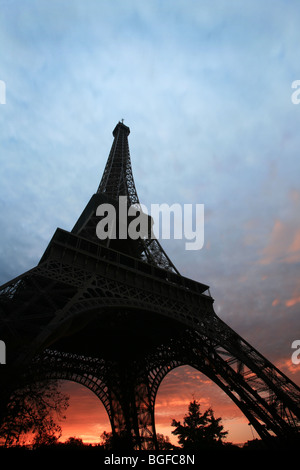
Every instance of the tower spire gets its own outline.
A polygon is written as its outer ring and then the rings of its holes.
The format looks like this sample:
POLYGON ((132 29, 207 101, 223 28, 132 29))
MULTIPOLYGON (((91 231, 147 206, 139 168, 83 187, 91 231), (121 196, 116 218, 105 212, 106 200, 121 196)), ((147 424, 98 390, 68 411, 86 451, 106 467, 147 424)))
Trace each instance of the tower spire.
MULTIPOLYGON (((72 232, 83 237, 96 242, 101 243, 96 234, 96 226, 100 219, 96 214, 97 208, 101 203, 109 203, 113 205, 117 208, 120 196, 127 197, 127 202, 128 208, 133 205, 140 206, 139 200, 133 177, 128 140, 130 132, 130 128, 123 123, 119 121, 112 132, 114 138, 105 168, 99 185, 97 191, 92 197, 73 228, 72 232)), ((106 241, 106 245, 118 251, 123 252, 151 264, 159 267, 180 274, 165 252, 157 239, 153 238, 153 231, 147 240, 142 238, 136 240, 110 239, 106 241)))
POLYGON ((130 133, 129 127, 124 124, 123 121, 118 123, 113 131, 114 140, 111 149, 105 168, 101 181, 98 188, 97 193, 101 193, 104 194, 110 198, 116 200, 121 196, 127 196, 129 205, 139 204, 139 201, 133 177, 131 163, 128 140, 128 136, 130 133))
POLYGON ((300 388, 242 338, 215 314, 208 286, 169 271, 175 269, 156 240, 112 240, 108 246, 95 239, 97 218, 94 209, 102 202, 112 201, 124 191, 130 197, 134 192, 129 191, 128 152, 125 147, 129 129, 120 122, 114 132, 114 143, 99 192, 94 194, 71 233, 58 228, 54 234, 38 265, 0 287, 0 336, 6 347, 8 365, 0 368, 0 422, 4 418, 12 393, 32 381, 37 382, 47 379, 71 380, 87 387, 100 398, 109 416, 114 441, 126 450, 158 448, 155 427, 155 399, 162 380, 174 368, 187 365, 204 374, 223 390, 241 410, 259 435, 270 448, 290 450, 299 448, 300 388), (114 187, 112 179, 113 173, 119 183, 114 187))

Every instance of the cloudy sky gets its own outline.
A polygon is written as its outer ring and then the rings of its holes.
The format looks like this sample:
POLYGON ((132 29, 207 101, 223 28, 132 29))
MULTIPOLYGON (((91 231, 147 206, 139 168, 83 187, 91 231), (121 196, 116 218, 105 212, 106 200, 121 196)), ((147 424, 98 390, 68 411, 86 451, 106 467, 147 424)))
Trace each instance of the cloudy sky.
MULTIPOLYGON (((156 203, 205 204, 205 244, 200 251, 186 251, 184 240, 162 241, 166 251, 182 274, 210 286, 217 314, 300 386, 299 367, 291 362, 291 343, 300 337, 300 162, 300 105, 292 103, 293 81, 300 79, 299 60, 300 29, 299 24, 300 6, 298 0, 170 0, 141 2, 137 0, 64 0, 40 1, 0 0, 0 83, 5 85, 5 104, 0 104, 0 284, 4 283, 36 265, 57 227, 70 230, 99 183, 112 142, 112 130, 121 118, 131 129, 129 140, 134 177, 140 201, 147 206, 156 203)), ((165 415, 176 400, 182 416, 193 393, 206 404, 216 391, 207 392, 206 378, 186 368, 175 371, 166 378, 159 393, 157 411, 162 426, 171 421, 165 415)), ((231 407, 227 417, 239 419, 231 407)), ((212 407, 218 408, 222 401, 220 395, 212 407)))

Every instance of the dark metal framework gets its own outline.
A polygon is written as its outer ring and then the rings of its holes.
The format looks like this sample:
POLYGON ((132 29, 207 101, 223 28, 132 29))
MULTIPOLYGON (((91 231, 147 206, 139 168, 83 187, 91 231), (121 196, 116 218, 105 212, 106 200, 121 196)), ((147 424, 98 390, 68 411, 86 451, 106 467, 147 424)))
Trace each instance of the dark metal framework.
POLYGON ((5 341, 7 349, 7 370, 1 370, 2 379, 1 390, 2 403, 8 399, 10 392, 29 371, 37 377, 67 379, 83 384, 95 393, 103 403, 110 419, 113 435, 123 438, 122 442, 137 449, 156 448, 154 412, 156 394, 162 380, 169 371, 181 365, 189 365, 208 376, 227 394, 246 416, 263 440, 272 443, 272 435, 287 443, 299 436, 300 404, 300 388, 227 325, 215 314, 208 286, 181 276, 156 239, 131 241, 117 240, 100 241, 94 233, 98 218, 95 214, 96 205, 106 200, 115 203, 120 195, 127 196, 129 205, 139 203, 132 174, 128 143, 129 128, 119 122, 113 132, 114 140, 98 191, 94 194, 71 232, 57 229, 38 265, 0 288, 0 337, 5 341))

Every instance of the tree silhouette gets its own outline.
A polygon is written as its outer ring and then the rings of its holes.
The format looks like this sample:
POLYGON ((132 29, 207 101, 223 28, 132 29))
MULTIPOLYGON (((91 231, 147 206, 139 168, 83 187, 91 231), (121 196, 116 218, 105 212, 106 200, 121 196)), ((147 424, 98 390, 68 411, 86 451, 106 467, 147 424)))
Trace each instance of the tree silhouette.
POLYGON ((158 449, 161 450, 171 450, 173 449, 173 445, 171 444, 168 436, 164 436, 163 434, 157 433, 156 437, 157 439, 158 449))
POLYGON ((133 450, 135 444, 133 436, 129 435, 126 431, 122 433, 115 435, 111 432, 104 431, 100 436, 101 440, 100 443, 101 447, 105 450, 111 450, 118 451, 129 450, 133 450))
MULTIPOLYGON (((107 432, 105 431, 101 434, 100 439, 101 437, 100 446, 105 450, 118 450, 119 448, 119 444, 118 439, 122 440, 122 436, 118 437, 118 436, 113 437, 113 436, 112 432, 107 432)), ((173 445, 170 443, 169 438, 168 436, 164 436, 163 434, 157 433, 156 437, 158 448, 158 450, 169 450, 173 449, 173 445)), ((153 443, 149 443, 148 451, 149 450, 156 450, 153 443)), ((126 444, 127 442, 125 439, 125 444, 124 448, 126 448, 126 444)))
POLYGON ((35 447, 43 445, 56 443, 61 434, 61 428, 56 421, 66 418, 62 413, 67 409, 69 397, 61 393, 58 381, 52 381, 33 382, 24 386, 13 393, 10 398, 4 418, 1 423, 0 430, 0 437, 4 442, 4 446, 7 447, 20 444, 21 439, 30 433, 34 437, 33 442, 35 447))
POLYGON ((100 444, 104 449, 105 450, 109 450, 113 449, 113 436, 112 432, 109 432, 105 431, 101 434, 100 439, 100 444))
POLYGON ((201 415, 200 408, 200 403, 194 399, 189 405, 188 410, 188 414, 184 416, 183 424, 179 421, 173 419, 171 425, 176 428, 171 432, 178 437, 178 442, 184 450, 192 451, 206 449, 218 448, 223 445, 222 441, 228 433, 227 431, 223 431, 223 427, 220 423, 222 418, 215 418, 214 415, 213 410, 210 408, 201 415))
POLYGON ((70 437, 64 442, 63 446, 66 447, 73 449, 81 449, 85 447, 85 444, 84 444, 82 439, 80 438, 74 437, 70 437))

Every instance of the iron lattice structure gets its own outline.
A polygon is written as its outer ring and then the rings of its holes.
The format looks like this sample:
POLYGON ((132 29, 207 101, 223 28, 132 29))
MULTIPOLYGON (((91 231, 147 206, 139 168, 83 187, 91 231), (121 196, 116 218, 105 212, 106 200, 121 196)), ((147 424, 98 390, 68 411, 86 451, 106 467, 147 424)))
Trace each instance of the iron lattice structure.
POLYGON ((5 341, 7 349, 7 366, 1 368, 1 404, 6 403, 12 390, 27 378, 42 378, 67 379, 83 384, 95 393, 103 403, 110 419, 113 434, 123 445, 137 449, 151 449, 156 447, 154 412, 156 394, 161 382, 168 372, 181 365, 190 365, 206 375, 224 391, 242 411, 264 441, 271 444, 273 435, 286 443, 299 437, 300 401, 300 388, 227 325, 216 315, 208 286, 181 276, 156 239, 124 240, 98 240, 95 228, 99 218, 96 214, 97 205, 108 201, 116 206, 119 196, 127 196, 128 206, 139 203, 132 173, 128 142, 129 128, 119 121, 113 132, 114 140, 98 191, 93 195, 70 233, 58 228, 37 266, 4 285, 0 288, 1 339, 5 341))

